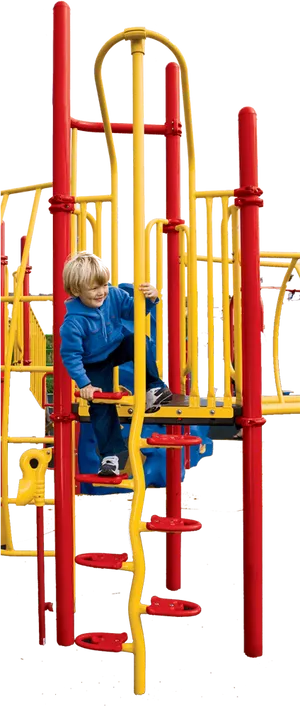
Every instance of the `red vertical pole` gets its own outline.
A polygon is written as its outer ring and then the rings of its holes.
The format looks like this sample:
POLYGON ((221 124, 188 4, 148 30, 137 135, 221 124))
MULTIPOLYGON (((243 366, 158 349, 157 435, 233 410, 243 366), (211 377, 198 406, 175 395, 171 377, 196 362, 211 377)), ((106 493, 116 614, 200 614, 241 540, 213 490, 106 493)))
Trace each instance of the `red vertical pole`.
MULTIPOLYGON (((5 269, 7 265, 7 257, 5 254, 5 224, 2 220, 1 225, 1 296, 5 296, 5 269)), ((5 306, 7 306, 6 302, 1 302, 1 366, 5 364, 5 334, 8 334, 5 331, 5 306)), ((2 419, 3 390, 4 378, 4 369, 1 373, 1 421, 2 419)))
POLYGON ((45 645, 45 592, 44 569, 44 518, 43 514, 44 510, 42 506, 36 508, 37 539, 37 565, 38 587, 38 605, 39 627, 39 645, 45 645))
MULTIPOLYGON (((30 302, 24 302, 23 305, 23 365, 30 365, 31 362, 30 357, 30 302)), ((23 295, 28 297, 30 287, 29 282, 30 278, 31 266, 29 266, 29 259, 28 259, 26 267, 23 285, 23 295)), ((21 259, 25 245, 26 239, 26 235, 21 238, 21 259)))
POLYGON ((262 656, 262 432, 261 427, 263 423, 261 400, 262 389, 261 380, 261 344, 260 261, 258 208, 264 204, 259 197, 262 192, 258 187, 257 158, 257 116, 252 108, 246 107, 239 112, 239 136, 240 188, 234 192, 238 197, 235 202, 240 208, 241 230, 241 278, 242 300, 242 345, 243 367, 243 416, 241 420, 243 428, 243 493, 244 515, 244 651, 248 657, 262 656))
POLYGON ((62 363, 60 355, 60 340, 59 329, 63 322, 65 311, 64 301, 66 297, 63 287, 62 274, 64 264, 70 252, 70 211, 66 205, 70 191, 70 9, 66 2, 57 2, 54 7, 53 125, 53 194, 51 211, 53 215, 53 346, 54 374, 54 428, 55 448, 54 452, 55 462, 55 540, 56 562, 57 643, 66 646, 73 644, 74 640, 73 542, 73 507, 72 484, 71 443, 71 381, 62 363))
MULTIPOLYGON (((179 66, 175 63, 169 63, 166 68, 166 218, 174 222, 163 228, 168 234, 167 246, 168 272, 168 348, 169 370, 169 386, 174 394, 180 394, 180 321, 179 314, 180 296, 179 241, 179 233, 175 230, 175 226, 180 218, 180 119, 179 66)), ((172 517, 181 517, 181 450, 168 449, 166 453, 166 515, 172 517)), ((167 534, 166 583, 168 590, 176 590, 180 588, 181 582, 181 534, 167 534)), ((178 433, 177 426, 170 426, 166 428, 169 435, 178 433)))

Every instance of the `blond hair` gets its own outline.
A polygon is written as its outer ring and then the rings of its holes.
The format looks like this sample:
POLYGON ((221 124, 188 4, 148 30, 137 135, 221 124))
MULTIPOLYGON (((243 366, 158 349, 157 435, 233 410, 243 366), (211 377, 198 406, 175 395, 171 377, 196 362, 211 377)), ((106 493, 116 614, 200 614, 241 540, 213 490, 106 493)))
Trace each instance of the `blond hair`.
POLYGON ((75 297, 79 296, 84 288, 91 288, 96 285, 100 285, 101 286, 107 284, 110 277, 110 273, 108 268, 98 256, 82 251, 71 257, 66 262, 63 271, 63 282, 65 291, 70 295, 75 297))

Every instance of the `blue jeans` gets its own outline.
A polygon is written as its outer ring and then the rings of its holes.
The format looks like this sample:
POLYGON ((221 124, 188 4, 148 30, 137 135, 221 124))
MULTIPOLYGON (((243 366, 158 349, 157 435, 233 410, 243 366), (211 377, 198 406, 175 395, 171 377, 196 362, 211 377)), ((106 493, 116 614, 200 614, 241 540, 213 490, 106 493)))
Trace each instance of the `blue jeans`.
MULTIPOLYGON (((96 437, 100 457, 111 455, 117 455, 123 458, 125 451, 127 457, 127 448, 122 435, 118 416, 115 405, 111 404, 108 405, 90 402, 89 407, 91 423, 96 437)), ((113 389, 113 368, 134 360, 134 335, 130 334, 125 336, 120 345, 105 360, 89 364, 85 364, 85 368, 93 386, 102 388, 102 392, 111 392, 113 389)), ((157 387, 163 388, 165 384, 159 377, 155 359, 152 350, 149 338, 146 336, 146 390, 157 387)))

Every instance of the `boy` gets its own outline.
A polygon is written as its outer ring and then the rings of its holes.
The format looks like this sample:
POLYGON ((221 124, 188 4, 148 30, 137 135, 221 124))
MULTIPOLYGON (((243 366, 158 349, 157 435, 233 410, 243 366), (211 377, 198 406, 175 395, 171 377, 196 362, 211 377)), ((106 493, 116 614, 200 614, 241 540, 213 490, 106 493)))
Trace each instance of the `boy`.
MULTIPOLYGON (((94 391, 113 391, 113 368, 134 359, 134 336, 123 329, 121 319, 134 320, 134 300, 123 290, 109 284, 110 273, 107 267, 97 256, 84 252, 80 252, 66 262, 63 272, 64 289, 71 296, 66 302, 67 312, 60 333, 62 342, 60 351, 63 362, 71 378, 74 379, 80 391, 80 397, 89 401, 91 421, 97 441, 101 462, 98 475, 119 475, 119 458, 127 458, 128 452, 123 438, 115 405, 93 404, 92 400, 94 391)), ((155 360, 151 348, 150 341, 146 336, 146 412, 150 413, 158 410, 160 406, 172 398, 172 393, 159 377, 155 360)), ((141 284, 139 288, 146 298, 146 314, 158 301, 158 291, 150 284, 141 284)))

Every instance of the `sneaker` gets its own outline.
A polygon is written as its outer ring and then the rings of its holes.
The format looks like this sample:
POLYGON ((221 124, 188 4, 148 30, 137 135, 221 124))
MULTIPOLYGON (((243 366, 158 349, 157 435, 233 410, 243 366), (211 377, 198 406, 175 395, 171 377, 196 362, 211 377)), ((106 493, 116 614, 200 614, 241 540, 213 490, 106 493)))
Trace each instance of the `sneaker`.
POLYGON ((243 440, 243 428, 242 428, 240 429, 239 429, 237 433, 233 436, 233 439, 243 440))
POLYGON ((101 466, 98 472, 98 476, 119 476, 120 474, 119 465, 119 461, 118 456, 105 456, 101 462, 101 466))
POLYGON ((172 393, 168 387, 159 387, 155 388, 152 388, 147 391, 146 396, 146 413, 153 413, 159 410, 161 405, 165 404, 172 399, 172 393))

